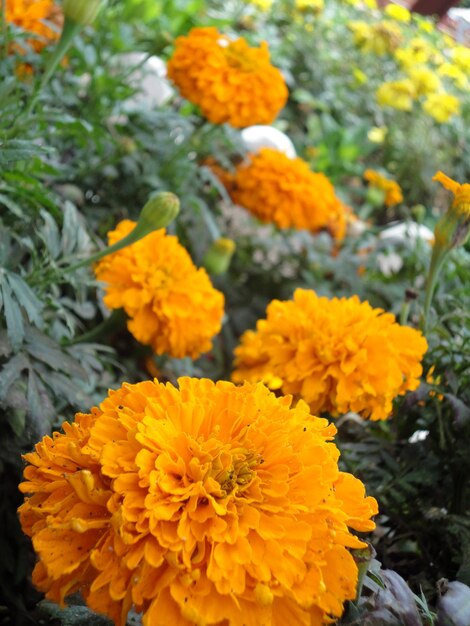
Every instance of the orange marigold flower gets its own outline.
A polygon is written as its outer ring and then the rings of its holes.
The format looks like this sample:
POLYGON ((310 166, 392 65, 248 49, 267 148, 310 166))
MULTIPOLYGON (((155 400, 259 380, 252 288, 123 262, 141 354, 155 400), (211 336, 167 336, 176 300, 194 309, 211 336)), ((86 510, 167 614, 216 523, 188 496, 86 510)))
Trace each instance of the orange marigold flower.
POLYGON ((233 40, 217 31, 213 26, 203 28, 193 28, 187 36, 180 36, 176 40, 174 53, 168 63, 168 75, 175 83, 183 96, 200 107, 205 117, 214 124, 228 123, 237 128, 260 124, 270 124, 276 117, 287 101, 288 91, 281 73, 278 69, 271 65, 267 42, 262 42, 259 48, 251 48, 243 38, 233 40))
POLYGON ((273 222, 280 228, 291 228, 304 229, 315 233, 327 228, 335 238, 341 240, 344 236, 351 209, 342 203, 335 194, 334 187, 324 174, 312 172, 306 162, 299 158, 291 158, 275 149, 263 148, 258 153, 250 155, 249 160, 239 164, 233 176, 227 175, 221 178, 228 190, 234 202, 244 207, 264 222, 273 222))
POLYGON ((193 625, 224 626, 301 624, 307 626, 329 624, 341 615, 345 600, 354 598, 359 570, 348 549, 365 546, 350 530, 369 531, 375 527, 371 517, 377 513, 377 501, 365 495, 364 485, 352 475, 338 470, 339 451, 332 440, 336 430, 327 420, 312 416, 304 402, 292 409, 290 397, 276 398, 264 385, 247 383, 240 388, 228 382, 181 378, 178 387, 150 381, 133 385, 125 384, 88 415, 78 413, 74 424, 64 424, 64 433, 44 438, 25 459, 28 463, 20 489, 29 495, 20 509, 21 526, 31 538, 39 559, 33 574, 34 583, 49 599, 62 604, 67 595, 79 590, 91 608, 112 618, 117 625, 124 626, 130 607, 143 613, 143 626, 193 625))
MULTIPOLYGON (((163 228, 148 235, 136 243, 103 258, 95 268, 97 278, 106 283, 104 302, 111 309, 123 308, 129 317, 128 329, 139 342, 150 345, 157 354, 167 354, 180 358, 186 356, 195 358, 212 348, 211 338, 220 331, 224 309, 224 295, 213 287, 205 269, 195 267, 187 251, 182 247, 177 238, 166 234, 163 228)), ((118 224, 117 228, 107 235, 110 246, 123 238, 135 227, 135 221, 125 220, 118 224)))
MULTIPOLYGON (((5 13, 6 21, 15 25, 28 32, 34 33, 38 37, 27 41, 34 50, 39 51, 50 42, 59 38, 62 16, 59 8, 54 4, 52 0, 6 0, 5 13)), ((15 49, 22 50, 21 46, 15 46, 15 49)))
POLYGON ((283 302, 275 300, 267 307, 267 318, 257 322, 257 331, 246 331, 235 351, 235 370, 232 375, 232 381, 263 381, 272 389, 281 389, 282 393, 291 394, 306 401, 313 412, 327 412, 335 416, 353 411, 373 420, 386 419, 392 411, 392 402, 395 397, 418 387, 422 370, 421 361, 428 344, 419 331, 398 324, 393 315, 359 300, 357 296, 342 299, 319 297, 314 291, 297 289, 292 301, 283 302))
POLYGON ((371 187, 378 189, 384 192, 384 202, 387 207, 391 207, 404 201, 403 198, 402 191, 399 185, 396 181, 387 178, 376 171, 368 168, 364 173, 364 177, 371 187))

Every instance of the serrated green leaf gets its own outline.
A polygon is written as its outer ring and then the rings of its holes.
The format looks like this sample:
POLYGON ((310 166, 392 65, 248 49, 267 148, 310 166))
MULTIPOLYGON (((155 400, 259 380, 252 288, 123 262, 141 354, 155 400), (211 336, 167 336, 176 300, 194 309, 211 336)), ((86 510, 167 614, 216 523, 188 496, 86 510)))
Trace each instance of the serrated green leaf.
POLYGON ((53 392, 55 396, 65 399, 68 403, 74 406, 78 406, 83 395, 83 391, 74 381, 74 380, 57 372, 35 367, 36 371, 45 385, 53 392))
POLYGON ((38 155, 48 152, 49 150, 43 146, 38 146, 38 145, 26 140, 21 140, 15 139, 0 144, 0 164, 5 165, 13 162, 26 160, 38 155))
POLYGON ((4 366, 0 373, 0 399, 5 399, 6 396, 11 386, 16 380, 20 378, 22 372, 30 367, 29 361, 23 353, 19 353, 11 358, 4 366))
POLYGON ((77 239, 77 235, 79 230, 79 226, 76 209, 71 203, 67 202, 65 205, 64 214, 64 219, 62 231, 62 250, 65 256, 69 255, 76 247, 77 239))
POLYGON ((46 364, 53 370, 59 371, 84 381, 87 380, 87 371, 74 359, 63 351, 60 346, 47 336, 30 327, 26 332, 26 349, 28 353, 36 359, 46 364))
POLYGON ((10 76, 3 79, 2 83, 0 85, 0 101, 4 100, 11 93, 15 87, 17 83, 16 77, 10 76))
POLYGON ((26 411, 20 409, 16 409, 10 408, 7 414, 8 418, 8 422, 16 436, 20 437, 23 433, 25 429, 26 421, 26 411))
POLYGON ((4 280, 2 284, 3 309, 5 313, 6 324, 9 338, 11 342, 12 346, 15 351, 19 349, 23 341, 25 332, 21 311, 17 303, 12 297, 10 287, 4 280))
POLYGON ((32 290, 22 278, 16 274, 8 271, 7 278, 10 286, 17 299, 19 305, 24 308, 31 323, 35 324, 38 328, 42 328, 43 324, 41 313, 43 306, 41 302, 36 296, 32 290))
POLYGON ((8 209, 16 216, 20 218, 24 218, 24 211, 17 203, 7 196, 3 194, 0 194, 0 205, 4 206, 8 209))
POLYGON ((55 259, 60 255, 61 248, 60 233, 56 222, 52 215, 46 211, 41 211, 41 215, 44 221, 39 233, 44 242, 49 253, 52 258, 55 259))

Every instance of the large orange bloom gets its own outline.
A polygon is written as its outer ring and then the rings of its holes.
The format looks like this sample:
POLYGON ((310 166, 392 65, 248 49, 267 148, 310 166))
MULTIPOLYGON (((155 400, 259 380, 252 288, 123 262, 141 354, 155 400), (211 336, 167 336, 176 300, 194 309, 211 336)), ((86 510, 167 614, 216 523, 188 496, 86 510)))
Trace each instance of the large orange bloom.
POLYGON ((168 75, 175 83, 183 96, 200 107, 204 116, 214 124, 228 123, 236 128, 260 124, 270 124, 276 117, 287 101, 288 92, 281 72, 271 64, 267 43, 263 42, 259 48, 250 48, 243 38, 232 40, 212 27, 193 28, 188 35, 176 38, 174 53, 168 64, 168 75))
POLYGON ((313 412, 327 412, 335 416, 353 411, 373 420, 385 419, 391 414, 393 398, 418 387, 422 371, 421 360, 427 348, 427 342, 420 332, 397 323, 393 315, 377 308, 372 308, 368 302, 360 302, 358 297, 329 299, 317 296, 314 291, 297 289, 292 301, 283 302, 275 300, 268 306, 266 319, 258 321, 256 331, 248 331, 242 336, 240 346, 235 349, 235 370, 232 375, 232 381, 263 381, 272 389, 280 389, 306 401, 313 412))
POLYGON ((350 210, 337 197, 333 186, 325 174, 312 172, 306 162, 299 158, 291 158, 273 148, 264 148, 252 155, 238 166, 234 174, 220 172, 220 168, 214 167, 215 173, 220 175, 222 181, 226 186, 234 202, 244 207, 264 222, 272 222, 280 228, 289 228, 304 229, 316 233, 327 228, 336 239, 343 239, 350 210))
MULTIPOLYGON (((123 308, 129 317, 128 329, 140 343, 151 345, 156 354, 167 354, 178 358, 188 356, 195 358, 212 348, 211 339, 220 331, 224 310, 224 295, 213 287, 205 270, 196 268, 187 252, 174 236, 168 236, 162 228, 148 235, 136 243, 106 257, 96 265, 95 271, 98 279, 107 283, 104 302, 111 309, 123 308)), ((110 246, 125 236, 135 227, 135 222, 124 220, 108 236, 110 246)))
POLYGON ((228 382, 181 378, 178 387, 151 382, 122 386, 89 415, 77 414, 74 425, 64 424, 64 433, 46 437, 25 458, 28 464, 21 490, 30 495, 20 509, 22 527, 32 540, 39 559, 33 574, 34 584, 52 600, 61 603, 68 594, 80 590, 88 605, 123 626, 130 606, 143 613, 143 626, 261 626, 323 626, 341 615, 344 601, 355 597, 358 569, 348 549, 365 546, 349 529, 368 532, 375 527, 370 517, 378 512, 375 499, 364 495, 364 485, 352 475, 338 471, 338 450, 331 440, 336 429, 325 420, 312 416, 304 403, 291 408, 291 397, 277 398, 262 384, 248 384, 238 387, 228 382))
POLYGON ((39 37, 28 41, 28 44, 37 51, 41 50, 48 43, 58 38, 60 34, 60 30, 59 26, 62 20, 61 12, 52 0, 6 0, 5 11, 6 21, 14 24, 25 31, 33 33, 39 37), (51 24, 56 24, 57 28, 51 27, 51 24))

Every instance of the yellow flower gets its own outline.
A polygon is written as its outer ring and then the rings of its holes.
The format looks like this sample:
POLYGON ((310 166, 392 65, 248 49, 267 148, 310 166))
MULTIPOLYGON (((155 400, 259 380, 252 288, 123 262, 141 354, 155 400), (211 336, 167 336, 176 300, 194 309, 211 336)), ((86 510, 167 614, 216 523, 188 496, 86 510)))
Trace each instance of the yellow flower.
POLYGON ((349 28, 353 32, 355 45, 361 50, 365 52, 369 52, 381 56, 392 52, 400 45, 402 38, 401 28, 395 23, 387 21, 380 22, 371 26, 371 25, 363 21, 356 21, 349 24, 349 28))
POLYGON ((407 73, 414 86, 417 96, 426 95, 433 93, 440 89, 441 83, 434 71, 424 66, 416 66, 407 68, 407 73))
POLYGON ((212 27, 192 29, 188 35, 176 38, 175 50, 168 64, 168 74, 178 87, 183 96, 200 107, 203 114, 210 122, 217 124, 228 123, 235 127, 243 127, 259 124, 270 124, 276 117, 287 101, 288 91, 281 73, 278 69, 271 65, 267 43, 263 42, 259 48, 250 48, 243 38, 232 40, 212 27))
POLYGON ((451 78, 454 83, 456 87, 463 90, 468 88, 469 84, 467 76, 465 72, 457 65, 452 63, 446 62, 439 66, 437 71, 440 76, 451 78))
POLYGON ((44 438, 26 458, 27 464, 20 490, 29 495, 19 510, 23 531, 31 537, 39 559, 33 574, 34 583, 50 600, 62 603, 69 594, 80 590, 89 608, 109 616, 117 626, 124 626, 130 608, 143 614, 143 626, 242 626, 248 624, 270 626, 322 626, 341 616, 344 601, 355 598, 358 569, 349 549, 365 546, 349 529, 365 532, 375 528, 371 517, 377 513, 377 501, 365 495, 364 485, 355 477, 338 469, 339 452, 332 440, 336 430, 327 420, 312 416, 303 402, 292 408, 290 397, 278 398, 260 383, 236 387, 231 383, 181 377, 178 388, 152 381, 124 385, 88 414, 77 414, 74 424, 63 424, 64 433, 44 438))
POLYGON ((429 95, 423 103, 423 110, 432 117, 439 123, 445 123, 449 121, 452 116, 460 114, 460 102, 458 98, 450 94, 443 92, 429 95))
POLYGON ((272 7, 273 1, 274 0, 245 0, 249 3, 263 11, 267 11, 272 7))
POLYGON ((249 160, 240 164, 233 176, 222 174, 222 180, 226 185, 234 202, 244 207, 264 222, 272 222, 280 228, 292 228, 310 230, 313 234, 327 228, 337 240, 344 237, 348 215, 348 210, 335 194, 334 187, 324 174, 312 172, 306 162, 299 158, 290 158, 275 149, 263 148, 256 154, 250 155, 249 160))
POLYGON ((409 78, 396 81, 384 82, 377 90, 376 95, 377 101, 380 106, 386 106, 404 111, 411 111, 413 107, 413 102, 416 97, 416 91, 413 83, 409 78))
POLYGON ((376 171, 368 168, 364 173, 364 177, 370 186, 380 190, 384 192, 384 202, 387 207, 390 207, 403 202, 403 197, 401 189, 399 185, 396 181, 387 178, 376 171))
POLYGON ((467 221, 470 220, 470 184, 467 183, 461 184, 452 179, 441 171, 438 171, 432 179, 442 184, 445 189, 449 190, 453 193, 454 197, 451 207, 451 210, 460 218, 462 218, 467 221))
MULTIPOLYGON (((28 44, 36 51, 39 51, 52 41, 58 39, 61 28, 62 16, 59 8, 54 4, 52 0, 6 0, 5 9, 5 15, 6 21, 15 25, 27 32, 33 33, 38 37, 28 40, 28 44)), ((20 45, 14 43, 13 50, 25 53, 20 45)))
MULTIPOLYGON (((191 356, 195 358, 212 348, 211 338, 219 332, 224 311, 224 299, 222 294, 213 287, 205 270, 196 268, 187 252, 179 243, 176 237, 167 235, 161 228, 135 243, 102 259, 95 268, 97 278, 106 283, 104 302, 111 309, 123 308, 129 317, 128 329, 139 342, 150 345, 157 354, 168 354, 175 357, 191 356)), ((121 239, 134 229, 135 223, 125 219, 108 236, 110 246, 121 239)))
POLYGON ((452 50, 452 59, 455 64, 463 71, 470 72, 470 49, 465 46, 459 45, 452 50))
POLYGON ((295 4, 296 8, 300 11, 311 11, 316 13, 320 13, 324 8, 324 0, 295 0, 295 4))
POLYGON ((353 70, 353 76, 357 85, 362 85, 368 82, 368 80, 367 76, 360 68, 356 67, 353 70))
POLYGON ((368 302, 360 302, 358 297, 329 299, 319 296, 313 291, 297 289, 293 301, 282 302, 275 299, 267 308, 267 319, 258 321, 256 332, 249 331, 242 336, 240 345, 235 350, 235 370, 232 375, 232 381, 265 381, 267 385, 306 401, 314 412, 327 412, 335 416, 353 411, 373 420, 386 419, 391 413, 394 398, 418 387, 422 371, 421 360, 427 348, 426 341, 419 331, 397 324, 393 315, 371 307, 368 302))
POLYGON ((395 59, 404 67, 412 67, 416 65, 421 65, 427 63, 431 58, 435 58, 436 53, 433 47, 424 39, 420 37, 416 37, 410 40, 407 47, 398 49, 395 52, 395 59))
POLYGON ((378 127, 372 127, 368 132, 367 137, 372 143, 381 144, 384 142, 388 132, 388 128, 385 126, 378 127))
POLYGON ((429 19, 419 16, 415 13, 414 18, 418 25, 419 30, 420 30, 429 34, 433 33, 435 30, 435 26, 434 22, 429 19))
POLYGON ((370 9, 376 9, 378 8, 377 1, 375 0, 341 0, 345 3, 351 6, 362 7, 366 7, 370 9))
POLYGON ((385 9, 386 15, 398 21, 405 23, 409 23, 411 19, 411 15, 410 11, 406 8, 402 6, 394 4, 388 4, 385 9))

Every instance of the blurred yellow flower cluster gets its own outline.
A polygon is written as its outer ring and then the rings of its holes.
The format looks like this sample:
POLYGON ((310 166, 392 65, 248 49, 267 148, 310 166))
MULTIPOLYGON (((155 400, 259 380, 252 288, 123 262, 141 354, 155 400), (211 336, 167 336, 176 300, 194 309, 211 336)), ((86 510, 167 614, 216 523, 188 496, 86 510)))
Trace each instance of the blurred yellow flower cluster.
MULTIPOLYGON (((386 6, 382 14, 366 12, 366 19, 349 21, 348 27, 351 32, 354 45, 364 53, 380 56, 388 55, 387 61, 395 62, 396 75, 391 64, 387 74, 387 79, 376 88, 376 101, 382 107, 391 108, 401 111, 412 112, 417 104, 424 113, 440 124, 446 123, 461 112, 461 93, 468 89, 468 75, 470 71, 470 50, 465 46, 456 44, 451 37, 443 35, 435 36, 435 30, 432 21, 416 16, 403 6, 391 3, 386 6)), ((370 80, 357 80, 357 67, 354 71, 356 88, 370 80)), ((365 65, 360 68, 366 78, 369 74, 365 65)), ((361 7, 359 2, 349 3, 361 7)))
POLYGON ((324 0, 295 0, 295 4, 296 8, 300 11, 311 11, 317 13, 321 12, 324 7, 324 0))
POLYGON ((378 5, 376 0, 342 0, 345 4, 356 7, 364 7, 370 9, 377 9, 378 5))
POLYGON ((392 3, 387 5, 385 9, 385 14, 390 17, 396 20, 401 22, 408 23, 411 21, 411 14, 409 10, 405 7, 398 5, 392 3))
POLYGON ((392 21, 381 21, 375 24, 371 24, 365 21, 354 21, 349 24, 349 28, 353 32, 355 45, 362 51, 375 54, 381 56, 392 52, 397 49, 402 40, 402 35, 400 27, 392 21))
POLYGON ((268 11, 271 7, 273 3, 273 0, 248 0, 249 4, 250 4, 256 7, 262 11, 268 11))
POLYGON ((416 92, 413 83, 409 78, 400 80, 384 82, 378 89, 376 94, 377 102, 382 106, 388 106, 403 111, 411 111, 413 107, 413 103, 416 96, 416 92))
POLYGON ((276 117, 287 101, 288 91, 281 72, 270 63, 270 56, 266 42, 262 42, 259 48, 251 48, 243 38, 233 40, 222 34, 214 27, 193 28, 187 36, 181 36, 176 39, 174 52, 168 63, 168 75, 178 87, 183 96, 200 107, 204 116, 214 124, 228 123, 233 126, 239 128, 257 124, 270 124, 276 117))

